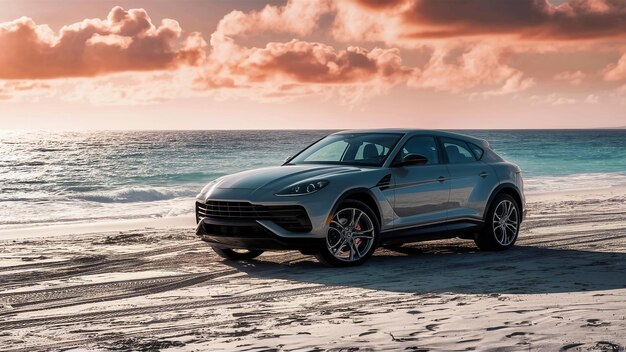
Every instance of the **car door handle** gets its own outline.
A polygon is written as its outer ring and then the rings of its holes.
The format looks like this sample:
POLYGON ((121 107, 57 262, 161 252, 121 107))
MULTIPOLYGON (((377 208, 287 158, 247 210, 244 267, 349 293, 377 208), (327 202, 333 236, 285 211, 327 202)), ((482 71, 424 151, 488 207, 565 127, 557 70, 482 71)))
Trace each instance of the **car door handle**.
POLYGON ((441 183, 445 181, 447 179, 443 176, 441 176, 437 178, 437 181, 441 183))
POLYGON ((486 178, 488 175, 488 173, 483 171, 484 172, 482 172, 478 175, 483 178, 486 178))

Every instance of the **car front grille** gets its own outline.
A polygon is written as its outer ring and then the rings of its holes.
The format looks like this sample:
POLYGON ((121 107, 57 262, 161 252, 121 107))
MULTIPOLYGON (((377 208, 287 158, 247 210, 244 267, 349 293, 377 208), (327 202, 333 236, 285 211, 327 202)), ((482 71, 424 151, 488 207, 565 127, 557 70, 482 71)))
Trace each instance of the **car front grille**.
POLYGON ((293 232, 306 232, 311 231, 312 227, 306 211, 302 206, 286 205, 266 206, 268 205, 257 205, 246 202, 218 201, 209 200, 205 203, 199 202, 196 203, 196 215, 197 219, 208 217, 209 218, 237 221, 237 220, 246 221, 267 220, 272 221, 286 230, 293 232))

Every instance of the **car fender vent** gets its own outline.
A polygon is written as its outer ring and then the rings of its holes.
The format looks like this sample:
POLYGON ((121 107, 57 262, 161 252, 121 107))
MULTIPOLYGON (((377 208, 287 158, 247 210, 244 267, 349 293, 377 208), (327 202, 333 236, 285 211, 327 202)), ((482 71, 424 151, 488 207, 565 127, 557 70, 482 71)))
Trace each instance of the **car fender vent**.
POLYGON ((376 187, 378 187, 381 191, 389 188, 390 187, 391 179, 391 174, 388 174, 382 178, 377 184, 376 187))

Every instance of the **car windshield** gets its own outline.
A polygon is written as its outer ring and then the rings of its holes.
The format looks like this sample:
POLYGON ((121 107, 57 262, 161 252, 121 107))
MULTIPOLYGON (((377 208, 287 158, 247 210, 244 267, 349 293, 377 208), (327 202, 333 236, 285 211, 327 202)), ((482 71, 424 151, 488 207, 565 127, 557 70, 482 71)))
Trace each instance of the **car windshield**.
POLYGON ((330 135, 315 143, 290 160, 288 164, 303 164, 308 163, 373 166, 381 166, 385 161, 391 151, 402 136, 402 134, 394 133, 342 133, 330 135))

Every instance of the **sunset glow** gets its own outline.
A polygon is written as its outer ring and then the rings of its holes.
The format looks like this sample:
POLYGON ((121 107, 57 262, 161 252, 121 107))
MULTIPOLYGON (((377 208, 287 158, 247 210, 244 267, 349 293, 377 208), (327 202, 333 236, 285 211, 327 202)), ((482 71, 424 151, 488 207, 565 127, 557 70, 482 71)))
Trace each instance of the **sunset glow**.
POLYGON ((597 128, 625 126, 626 118, 626 2, 619 0, 519 0, 509 1, 481 0, 464 2, 449 0, 378 1, 374 0, 272 1, 267 4, 255 1, 94 1, 86 2, 63 0, 54 2, 3 0, 0 15, 0 128, 85 129, 326 129, 364 127, 483 128, 597 128))

